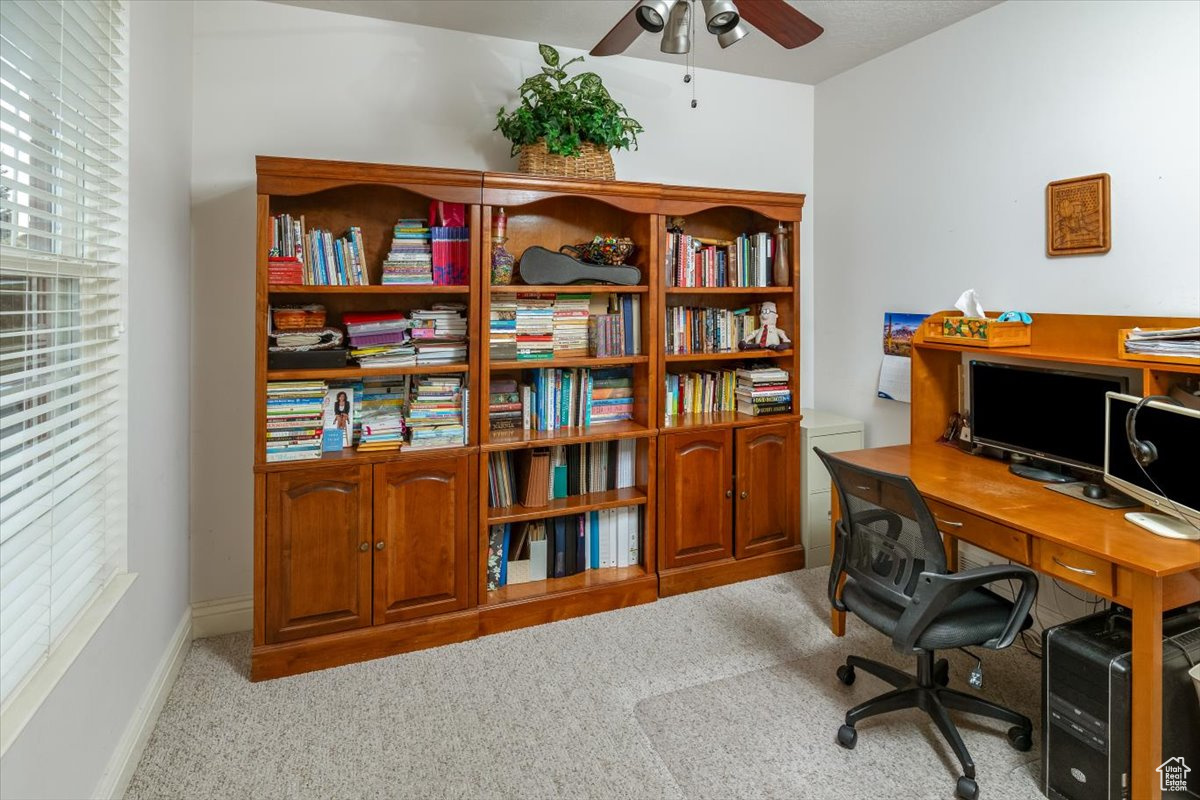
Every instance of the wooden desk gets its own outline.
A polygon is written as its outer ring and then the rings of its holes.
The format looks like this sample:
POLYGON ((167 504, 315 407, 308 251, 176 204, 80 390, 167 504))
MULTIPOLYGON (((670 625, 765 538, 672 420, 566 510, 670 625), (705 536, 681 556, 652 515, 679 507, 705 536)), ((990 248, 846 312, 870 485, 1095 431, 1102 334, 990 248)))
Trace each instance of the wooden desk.
MULTIPOLYGON (((1046 489, 1039 483, 1011 475, 1003 462, 966 454, 949 445, 922 443, 838 453, 839 457, 863 467, 910 476, 929 504, 947 541, 948 554, 956 556, 958 540, 967 541, 1133 609, 1132 798, 1158 800, 1161 796, 1157 768, 1162 760, 1162 612, 1200 600, 1200 542, 1160 538, 1126 521, 1121 510, 1104 509, 1046 489)), ((838 637, 844 634, 845 614, 832 611, 831 628, 838 637)))

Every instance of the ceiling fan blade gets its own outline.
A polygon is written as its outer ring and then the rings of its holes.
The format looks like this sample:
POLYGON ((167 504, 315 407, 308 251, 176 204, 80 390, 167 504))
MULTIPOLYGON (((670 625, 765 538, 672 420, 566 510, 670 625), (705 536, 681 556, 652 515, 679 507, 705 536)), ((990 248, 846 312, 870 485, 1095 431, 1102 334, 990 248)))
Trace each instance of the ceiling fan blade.
POLYGON ((589 53, 593 56, 605 56, 619 54, 625 51, 630 44, 640 35, 642 29, 636 18, 635 13, 638 3, 636 2, 621 19, 597 44, 589 53))
POLYGON ((741 18, 778 43, 785 48, 792 49, 805 45, 819 37, 825 31, 822 27, 783 0, 735 0, 741 18))

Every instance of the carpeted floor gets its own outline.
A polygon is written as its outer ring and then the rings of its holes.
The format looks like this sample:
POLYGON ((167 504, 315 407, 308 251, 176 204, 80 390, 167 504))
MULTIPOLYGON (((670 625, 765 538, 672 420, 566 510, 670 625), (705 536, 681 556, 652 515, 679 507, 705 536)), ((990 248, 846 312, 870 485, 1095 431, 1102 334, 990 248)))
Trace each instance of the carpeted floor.
MULTIPOLYGON (((898 800, 952 797, 959 767, 925 715, 913 710, 862 722, 856 751, 844 751, 833 740, 846 708, 886 689, 864 673, 851 688, 837 682, 833 670, 851 652, 913 668, 891 651, 889 640, 852 619, 845 639, 834 638, 826 628, 825 569, 791 573, 659 601, 654 604, 571 620, 347 667, 256 684, 248 682, 249 634, 238 634, 195 642, 129 787, 127 798, 891 798, 898 800)), ((977 764, 981 798, 1036 800, 1037 750, 1019 754, 1007 746, 1001 725, 955 716, 977 764)), ((1016 646, 1001 652, 984 651, 985 694, 1036 719, 1040 664, 1016 646)), ((972 661, 952 652, 952 685, 962 687, 972 661)))

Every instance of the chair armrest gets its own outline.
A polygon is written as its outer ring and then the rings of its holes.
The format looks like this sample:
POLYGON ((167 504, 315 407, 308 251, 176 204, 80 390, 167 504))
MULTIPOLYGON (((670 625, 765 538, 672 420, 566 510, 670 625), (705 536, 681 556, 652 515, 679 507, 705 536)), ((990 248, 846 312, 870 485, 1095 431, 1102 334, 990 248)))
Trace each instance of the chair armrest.
POLYGON ((922 634, 954 600, 975 589, 1000 580, 1017 579, 1022 584, 1013 604, 1013 610, 1000 635, 982 644, 987 648, 1000 649, 1009 646, 1019 633, 1036 597, 1038 586, 1036 574, 1027 568, 1017 565, 990 565, 956 573, 943 574, 924 572, 920 574, 910 605, 903 612, 893 636, 893 645, 898 652, 911 653, 922 634))
MULTIPOLYGON (((833 608, 841 613, 848 610, 838 594, 839 584, 844 573, 847 556, 846 549, 849 539, 845 526, 846 522, 846 515, 843 508, 843 513, 835 527, 836 534, 828 582, 828 597, 833 608)), ((898 514, 884 509, 876 509, 862 512, 853 516, 853 523, 868 524, 884 520, 887 524, 887 536, 896 541, 904 525, 898 514)))

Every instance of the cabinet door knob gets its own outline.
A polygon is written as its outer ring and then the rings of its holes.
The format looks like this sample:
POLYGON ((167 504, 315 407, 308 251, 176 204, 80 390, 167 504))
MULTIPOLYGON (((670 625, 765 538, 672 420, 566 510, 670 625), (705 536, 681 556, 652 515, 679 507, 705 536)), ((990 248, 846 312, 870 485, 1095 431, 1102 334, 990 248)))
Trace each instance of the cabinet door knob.
POLYGON ((361 542, 358 548, 360 552, 367 552, 370 546, 368 542, 361 542))
POLYGON ((727 490, 725 494, 726 498, 732 498, 733 494, 733 490, 727 490))
POLYGON ((381 551, 383 550, 385 545, 383 540, 381 540, 376 542, 375 547, 376 550, 381 551))
POLYGON ((742 491, 740 494, 740 499, 747 499, 748 495, 748 491, 742 491))

